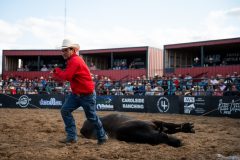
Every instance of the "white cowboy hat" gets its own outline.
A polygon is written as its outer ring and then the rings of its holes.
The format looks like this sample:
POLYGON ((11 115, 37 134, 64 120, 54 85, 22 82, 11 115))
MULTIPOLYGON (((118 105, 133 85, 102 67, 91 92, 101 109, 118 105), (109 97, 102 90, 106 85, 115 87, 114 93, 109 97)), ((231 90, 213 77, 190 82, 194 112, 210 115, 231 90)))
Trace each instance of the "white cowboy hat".
POLYGON ((74 43, 69 39, 64 39, 62 45, 61 49, 70 48, 74 48, 76 52, 77 51, 81 48, 80 47, 79 44, 75 43, 74 43))

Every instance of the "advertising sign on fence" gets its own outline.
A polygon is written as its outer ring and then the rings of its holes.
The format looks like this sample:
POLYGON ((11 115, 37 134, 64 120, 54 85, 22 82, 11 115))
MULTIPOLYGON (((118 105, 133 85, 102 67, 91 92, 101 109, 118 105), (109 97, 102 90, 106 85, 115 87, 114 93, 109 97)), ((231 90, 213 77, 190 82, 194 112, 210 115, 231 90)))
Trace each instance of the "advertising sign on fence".
POLYGON ((179 113, 179 108, 178 97, 176 96, 147 96, 147 111, 153 113, 179 113))
POLYGON ((200 97, 188 96, 183 98, 184 105, 183 109, 184 107, 184 114, 190 114, 201 115, 205 113, 206 113, 207 110, 208 112, 209 107, 208 105, 208 108, 206 108, 207 104, 209 104, 208 102, 208 98, 206 97, 200 97))
POLYGON ((47 95, 42 94, 38 95, 13 95, 1 94, 0 97, 0 102, 2 105, 2 107, 19 108, 60 108, 62 105, 64 101, 65 96, 63 95, 47 95))
POLYGON ((114 109, 114 97, 112 96, 97 96, 97 100, 96 105, 97 110, 108 111, 113 111, 114 109))
POLYGON ((218 114, 222 115, 227 116, 237 117, 240 118, 240 97, 234 97, 236 98, 231 97, 233 98, 220 97, 218 100, 217 104, 217 108, 218 114))
MULTIPOLYGON (((167 113, 188 114, 195 115, 218 116, 225 116, 229 117, 240 118, 240 97, 236 96, 186 96, 97 96, 96 105, 96 109, 99 111, 115 111, 138 112, 161 113, 167 113)), ((64 95, 56 94, 22 95, 16 95, 0 94, 0 107, 3 108, 49 108, 60 109, 64 103, 65 97, 64 95)))
POLYGON ((145 103, 145 97, 143 96, 119 96, 117 101, 115 102, 117 102, 118 110, 121 111, 138 112, 146 112, 145 103))

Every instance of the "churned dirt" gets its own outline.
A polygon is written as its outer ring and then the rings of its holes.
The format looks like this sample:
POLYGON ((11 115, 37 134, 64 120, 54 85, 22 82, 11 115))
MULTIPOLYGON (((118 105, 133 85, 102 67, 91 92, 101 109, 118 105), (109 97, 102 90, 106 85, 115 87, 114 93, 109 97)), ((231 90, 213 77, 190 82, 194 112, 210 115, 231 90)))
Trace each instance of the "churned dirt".
MULTIPOLYGON (((96 145, 96 140, 91 140, 79 137, 79 141, 75 144, 69 145, 62 144, 57 141, 65 137, 64 127, 59 110, 55 109, 8 109, 0 108, 0 160, 8 159, 21 160, 19 159, 42 160, 55 159, 53 160, 70 159, 97 160, 119 159, 123 160, 127 159, 132 160, 142 160, 177 159, 186 160, 190 159, 194 160, 205 159, 224 159, 223 156, 230 158, 234 155, 237 160, 240 156, 240 119, 236 119, 221 117, 215 117, 195 116, 170 114, 134 113, 122 113, 144 120, 150 120, 154 119, 169 122, 181 123, 184 122, 193 122, 195 125, 196 134, 182 133, 178 133, 174 135, 183 140, 184 146, 176 148, 163 144, 153 146, 146 144, 127 143, 113 139, 109 139, 108 143, 100 146, 96 145)), ((81 111, 75 111, 74 116, 79 130, 85 118, 85 114, 81 111)), ((108 115, 111 112, 98 112, 98 116, 108 115)))

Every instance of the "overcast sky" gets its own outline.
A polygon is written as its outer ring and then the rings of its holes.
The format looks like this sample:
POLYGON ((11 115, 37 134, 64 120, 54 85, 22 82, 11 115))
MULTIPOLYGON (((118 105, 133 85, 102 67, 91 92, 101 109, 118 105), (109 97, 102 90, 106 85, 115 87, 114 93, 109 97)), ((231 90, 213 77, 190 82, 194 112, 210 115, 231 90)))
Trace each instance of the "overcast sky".
POLYGON ((240 37, 240 0, 65 0, 0 0, 0 52, 5 49, 55 49, 59 47, 64 37, 73 39, 80 44, 81 49, 95 49, 142 46, 150 46, 160 48, 167 44, 190 42, 198 41, 219 39, 240 37), (66 3, 66 13, 65 10, 65 1, 66 3))

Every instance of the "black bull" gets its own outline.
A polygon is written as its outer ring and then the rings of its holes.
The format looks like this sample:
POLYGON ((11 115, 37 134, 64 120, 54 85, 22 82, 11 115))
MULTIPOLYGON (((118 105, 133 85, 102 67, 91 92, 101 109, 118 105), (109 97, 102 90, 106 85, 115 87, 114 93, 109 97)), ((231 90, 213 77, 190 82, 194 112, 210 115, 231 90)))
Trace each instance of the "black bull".
MULTIPOLYGON (((110 137, 115 138, 121 141, 141 143, 145 143, 153 145, 157 145, 158 144, 163 143, 167 144, 171 146, 178 147, 182 145, 181 140, 169 134, 173 134, 179 132, 194 133, 194 127, 192 123, 181 123, 183 124, 168 123, 161 121, 154 120, 152 121, 137 120, 131 117, 121 114, 111 114, 100 118, 102 122, 103 126, 107 133, 110 137)), ((93 126, 90 122, 86 120, 80 130, 81 134, 86 138, 96 139, 96 133, 93 126)))

